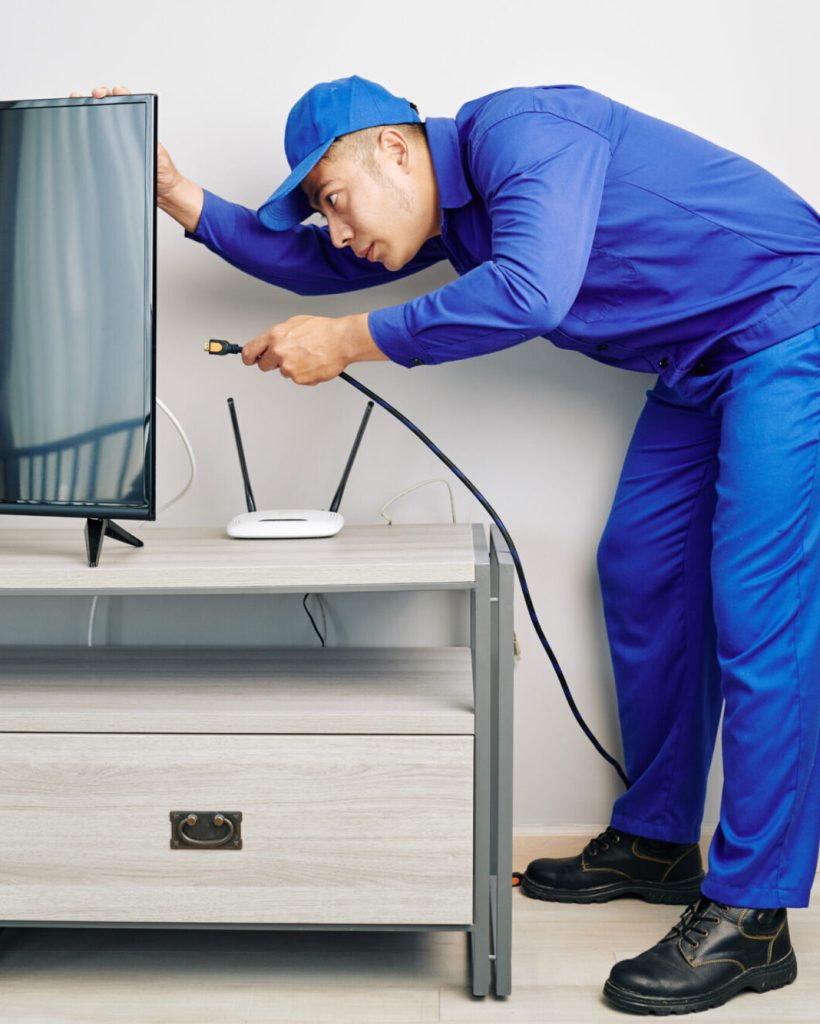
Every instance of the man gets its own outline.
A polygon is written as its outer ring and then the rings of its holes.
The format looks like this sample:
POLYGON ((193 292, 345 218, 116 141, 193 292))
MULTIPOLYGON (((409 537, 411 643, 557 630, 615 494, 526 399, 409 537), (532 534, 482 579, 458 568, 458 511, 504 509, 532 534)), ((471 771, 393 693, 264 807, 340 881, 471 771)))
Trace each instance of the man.
POLYGON ((598 902, 621 896, 688 905, 679 922, 652 949, 615 965, 603 991, 616 1007, 631 1012, 677 1013, 720 1005, 745 987, 760 991, 788 984, 797 975, 785 908, 807 906, 820 843, 820 473, 820 217, 807 203, 762 168, 712 143, 577 85, 511 88, 467 102, 454 118, 420 118, 415 106, 359 76, 316 85, 295 104, 286 123, 285 146, 292 173, 256 212, 225 201, 183 177, 161 149, 159 203, 196 239, 241 270, 300 294, 327 294, 378 285, 448 258, 461 277, 429 294, 389 308, 341 318, 298 316, 267 330, 244 347, 243 360, 307 385, 329 380, 355 360, 390 359, 406 367, 470 358, 540 336, 609 364, 658 375, 629 446, 598 560, 630 788, 615 802, 609 827, 574 858, 533 860, 522 879, 525 894, 546 900, 598 902), (709 764, 724 699, 724 785, 720 819, 704 876, 698 844, 709 764), (316 209, 328 224, 301 224, 316 209))

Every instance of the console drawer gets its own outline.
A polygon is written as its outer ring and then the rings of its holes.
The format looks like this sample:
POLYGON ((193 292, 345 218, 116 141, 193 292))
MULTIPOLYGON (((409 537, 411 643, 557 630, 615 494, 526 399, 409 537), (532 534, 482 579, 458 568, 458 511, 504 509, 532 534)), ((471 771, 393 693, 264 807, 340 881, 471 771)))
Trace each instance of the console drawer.
POLYGON ((473 737, 468 735, 25 733, 4 733, 0 750, 0 921, 177 922, 181 923, 466 924, 472 923, 473 795, 473 737), (242 848, 172 849, 170 811, 205 810, 242 813, 242 848))

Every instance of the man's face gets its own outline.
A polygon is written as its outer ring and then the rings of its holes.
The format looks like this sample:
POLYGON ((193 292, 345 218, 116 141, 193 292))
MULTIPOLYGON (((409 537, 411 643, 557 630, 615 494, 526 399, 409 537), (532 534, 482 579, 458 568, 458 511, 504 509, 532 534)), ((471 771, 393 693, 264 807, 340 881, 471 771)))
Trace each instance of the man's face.
POLYGON ((440 215, 438 189, 428 148, 418 144, 414 147, 399 129, 385 127, 375 144, 370 163, 364 164, 353 156, 341 156, 331 162, 321 160, 300 184, 311 204, 326 218, 332 243, 338 248, 349 246, 357 256, 382 263, 388 270, 399 270, 414 257, 427 239, 440 233, 440 215))

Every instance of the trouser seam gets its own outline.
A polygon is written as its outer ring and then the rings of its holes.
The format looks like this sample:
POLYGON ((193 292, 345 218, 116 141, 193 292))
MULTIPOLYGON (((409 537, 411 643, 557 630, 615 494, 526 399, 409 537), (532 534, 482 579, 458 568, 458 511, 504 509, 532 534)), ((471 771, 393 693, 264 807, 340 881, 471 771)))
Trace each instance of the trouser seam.
MULTIPOLYGON (((702 494, 705 480, 712 468, 711 461, 704 466, 700 481, 689 512, 683 547, 681 574, 683 598, 680 604, 682 610, 683 630, 683 659, 684 673, 688 670, 689 657, 687 656, 688 648, 687 640, 688 632, 686 590, 686 570, 687 552, 690 544, 692 522, 697 504, 702 494)), ((671 763, 674 770, 677 766, 682 732, 682 716, 678 716, 675 748, 671 763)), ((664 819, 668 819, 669 813, 669 804, 674 776, 670 772, 663 814, 664 819)), ((711 543, 709 547, 711 561, 711 543)))
MULTIPOLYGON (((804 729, 799 657, 797 639, 797 623, 803 600, 800 575, 798 570, 796 577, 798 596, 797 608, 792 619, 792 641, 794 652, 795 675, 797 684, 796 689, 798 727, 798 740, 792 789, 792 794, 796 794, 798 787, 804 729)), ((787 839, 793 827, 796 814, 796 801, 793 797, 789 821, 782 834, 776 872, 776 890, 780 898, 783 863, 787 839)), ((807 528, 809 512, 816 483, 818 455, 817 446, 820 442, 820 433, 815 440, 815 456, 811 482, 808 489, 804 524, 807 528)), ((805 534, 800 545, 801 555, 800 564, 801 568, 805 560, 805 534)), ((820 376, 819 371, 815 376, 815 387, 820 376)))

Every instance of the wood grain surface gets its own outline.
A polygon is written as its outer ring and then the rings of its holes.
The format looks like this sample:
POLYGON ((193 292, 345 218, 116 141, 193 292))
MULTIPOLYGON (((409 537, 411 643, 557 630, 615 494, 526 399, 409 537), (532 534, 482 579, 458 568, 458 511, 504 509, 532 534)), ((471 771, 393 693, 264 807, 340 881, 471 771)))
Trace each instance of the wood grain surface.
POLYGON ((468 647, 331 647, 199 648, 171 647, 56 647, 1 646, 0 651, 0 732, 313 733, 474 734, 471 651, 468 647))
POLYGON ((466 736, 271 736, 6 733, 0 748, 0 866, 0 920, 86 921, 465 924, 472 921, 472 870, 473 738, 466 736), (242 812, 243 849, 172 850, 170 811, 242 812))
POLYGON ((27 593, 158 593, 191 592, 216 593, 285 591, 289 589, 368 589, 469 584, 476 580, 472 524, 443 524, 345 525, 339 534, 327 538, 273 540, 238 540, 215 528, 181 529, 145 529, 138 533, 145 546, 137 549, 106 538, 98 567, 88 567, 82 530, 0 529, 0 594, 27 593))

